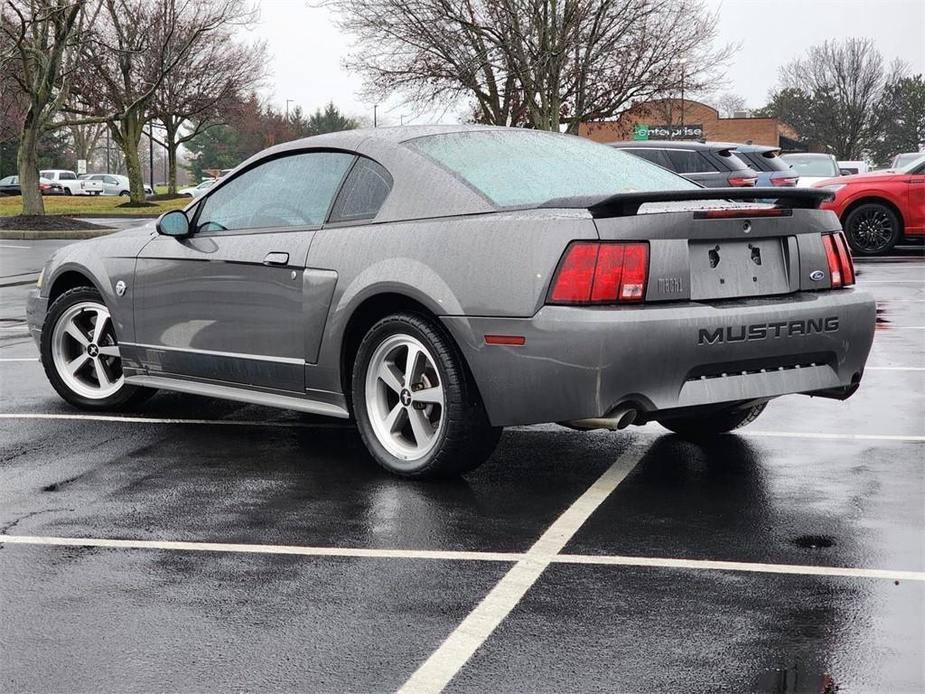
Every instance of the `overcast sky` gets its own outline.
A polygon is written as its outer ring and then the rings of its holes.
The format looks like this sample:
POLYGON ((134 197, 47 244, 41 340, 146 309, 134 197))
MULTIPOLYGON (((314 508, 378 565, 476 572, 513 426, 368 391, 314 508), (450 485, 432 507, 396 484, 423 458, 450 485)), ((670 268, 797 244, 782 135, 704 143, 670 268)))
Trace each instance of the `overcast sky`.
MULTIPOLYGON (((705 0, 708 6, 719 10, 718 42, 742 42, 742 47, 728 68, 726 85, 719 91, 732 91, 744 97, 749 107, 762 106, 778 75, 778 67, 800 54, 809 46, 827 39, 864 35, 874 40, 887 61, 899 57, 908 62, 914 72, 925 72, 925 0, 705 0)), ((361 82, 340 65, 349 50, 350 39, 336 28, 328 11, 311 6, 304 0, 260 0, 261 22, 250 34, 268 41, 271 60, 267 97, 282 110, 288 98, 310 111, 332 100, 347 113, 372 118, 372 104, 364 102, 360 96, 361 82)), ((379 107, 380 122, 397 125, 403 115, 405 122, 452 121, 459 119, 453 112, 436 114, 416 114, 396 98, 379 107)))

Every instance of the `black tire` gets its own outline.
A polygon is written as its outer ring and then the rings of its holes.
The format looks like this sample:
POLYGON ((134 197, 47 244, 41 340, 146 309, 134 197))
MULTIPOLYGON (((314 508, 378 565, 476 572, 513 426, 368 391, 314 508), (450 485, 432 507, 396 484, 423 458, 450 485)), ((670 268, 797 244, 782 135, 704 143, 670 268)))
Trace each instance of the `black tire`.
POLYGON ((728 409, 684 417, 674 417, 659 421, 664 427, 688 439, 695 440, 707 438, 731 431, 745 426, 752 422, 765 410, 767 403, 762 403, 748 407, 733 409, 728 409))
POLYGON ((130 196, 130 192, 124 190, 119 193, 120 198, 121 197, 128 197, 130 196))
POLYGON ((502 429, 491 425, 461 354, 452 339, 435 323, 420 315, 409 313, 400 313, 383 318, 369 329, 358 348, 352 375, 351 392, 352 409, 363 441, 376 462, 391 473, 407 478, 424 479, 452 477, 473 470, 489 458, 497 445, 502 429), (420 342, 429 352, 443 388, 444 405, 441 424, 431 449, 421 458, 410 461, 395 456, 382 445, 371 423, 366 393, 367 373, 374 355, 386 341, 397 336, 409 336, 420 342))
POLYGON ((856 255, 863 256, 874 256, 888 253, 899 241, 901 237, 901 221, 891 208, 879 203, 865 203, 853 209, 844 219, 844 231, 849 244, 856 255))
POLYGON ((108 411, 130 409, 151 397, 156 391, 152 389, 124 384, 112 395, 102 398, 90 398, 73 391, 62 378, 55 365, 52 345, 54 328, 61 317, 70 307, 82 302, 95 302, 106 306, 100 294, 95 288, 83 286, 71 289, 62 294, 52 302, 46 315, 42 330, 40 351, 43 368, 49 381, 58 394, 67 402, 81 409, 93 411, 108 411))

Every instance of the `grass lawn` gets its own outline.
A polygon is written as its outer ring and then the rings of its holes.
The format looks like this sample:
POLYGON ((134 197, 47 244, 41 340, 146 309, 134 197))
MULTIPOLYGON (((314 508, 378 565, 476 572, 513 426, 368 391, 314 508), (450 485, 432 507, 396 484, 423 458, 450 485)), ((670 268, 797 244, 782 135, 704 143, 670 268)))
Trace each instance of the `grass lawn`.
MULTIPOLYGON (((156 217, 166 211, 185 207, 192 199, 187 197, 178 199, 154 202, 152 207, 119 207, 126 202, 126 198, 117 196, 45 196, 44 200, 46 215, 79 215, 104 217, 110 215, 146 217, 156 217)), ((0 217, 16 216, 22 213, 21 197, 16 196, 0 197, 0 217)))

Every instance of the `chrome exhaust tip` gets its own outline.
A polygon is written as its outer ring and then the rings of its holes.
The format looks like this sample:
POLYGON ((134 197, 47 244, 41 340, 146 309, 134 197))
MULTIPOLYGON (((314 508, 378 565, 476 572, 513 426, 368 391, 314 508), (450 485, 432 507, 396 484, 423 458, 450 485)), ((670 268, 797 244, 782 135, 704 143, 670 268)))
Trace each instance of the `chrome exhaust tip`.
POLYGON ((637 409, 633 407, 618 407, 603 417, 568 421, 561 423, 565 426, 579 430, 587 430, 604 429, 614 431, 621 430, 626 428, 635 422, 639 414, 637 409))

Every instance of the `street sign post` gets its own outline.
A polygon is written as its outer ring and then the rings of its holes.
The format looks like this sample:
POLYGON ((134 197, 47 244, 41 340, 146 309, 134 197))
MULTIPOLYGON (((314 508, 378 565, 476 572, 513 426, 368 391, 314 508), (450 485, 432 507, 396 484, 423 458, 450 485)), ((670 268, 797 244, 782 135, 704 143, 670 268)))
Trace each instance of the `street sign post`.
POLYGON ((83 159, 77 159, 77 174, 87 174, 87 160, 83 159))

